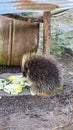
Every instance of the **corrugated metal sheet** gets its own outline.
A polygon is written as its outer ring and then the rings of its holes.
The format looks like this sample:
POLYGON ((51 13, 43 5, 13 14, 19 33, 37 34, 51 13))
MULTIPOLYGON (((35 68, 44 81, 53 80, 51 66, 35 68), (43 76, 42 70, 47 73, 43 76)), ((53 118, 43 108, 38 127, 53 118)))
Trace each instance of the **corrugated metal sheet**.
POLYGON ((13 13, 18 13, 32 11, 47 10, 51 10, 56 8, 58 6, 56 6, 57 4, 60 8, 64 8, 65 7, 69 8, 73 8, 73 0, 56 0, 58 1, 54 0, 49 1, 51 0, 0 0, 0 14, 13 13), (56 4, 56 5, 52 5, 52 6, 49 4, 56 4))

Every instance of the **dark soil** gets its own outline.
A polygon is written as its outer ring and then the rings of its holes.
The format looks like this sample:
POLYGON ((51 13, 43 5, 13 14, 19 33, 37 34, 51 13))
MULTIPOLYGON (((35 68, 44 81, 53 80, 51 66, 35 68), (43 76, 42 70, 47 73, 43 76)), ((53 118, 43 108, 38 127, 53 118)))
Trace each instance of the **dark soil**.
MULTIPOLYGON (((73 57, 67 54, 65 54, 58 57, 57 56, 57 60, 62 64, 64 71, 64 89, 60 93, 55 95, 51 97, 40 97, 28 95, 23 94, 16 96, 7 96, 3 94, 5 93, 1 93, 2 98, 0 100, 0 130, 63 130, 61 129, 68 130, 73 130, 73 57), (63 129, 59 128, 58 129, 56 127, 64 127, 62 128, 63 129), (55 128, 57 129, 53 129, 55 128)), ((3 68, 2 68, 4 73, 0 75, 3 76, 7 76, 7 72, 11 74, 13 74, 10 72, 16 72, 16 74, 19 72, 21 72, 20 67, 14 67, 14 69, 12 68, 7 68, 9 69, 3 68), (6 74, 5 72, 6 70, 6 74), (16 71, 13 71, 14 70, 16 71)))
POLYGON ((19 66, 14 66, 16 65, 10 66, 4 65, 0 65, 0 74, 7 73, 17 73, 21 72, 21 67, 19 66))

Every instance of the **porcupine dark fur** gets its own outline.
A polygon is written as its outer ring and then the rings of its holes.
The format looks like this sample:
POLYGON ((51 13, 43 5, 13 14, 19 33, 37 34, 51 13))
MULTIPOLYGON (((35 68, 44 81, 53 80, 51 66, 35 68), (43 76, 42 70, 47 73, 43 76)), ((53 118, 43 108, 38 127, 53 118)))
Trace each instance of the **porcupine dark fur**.
POLYGON ((62 75, 59 67, 55 61, 50 59, 51 58, 47 58, 40 56, 32 56, 31 58, 27 58, 24 63, 25 56, 24 54, 22 61, 23 75, 23 76, 27 77, 28 81, 30 85, 30 89, 32 94, 37 95, 48 95, 61 89, 62 89, 63 85, 62 75))

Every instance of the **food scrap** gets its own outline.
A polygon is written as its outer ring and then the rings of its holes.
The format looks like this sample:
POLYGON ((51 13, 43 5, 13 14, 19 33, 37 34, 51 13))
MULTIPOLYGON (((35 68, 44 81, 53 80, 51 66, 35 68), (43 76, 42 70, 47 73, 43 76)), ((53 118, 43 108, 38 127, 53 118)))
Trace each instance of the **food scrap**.
POLYGON ((21 93, 24 87, 27 88, 29 88, 30 87, 28 83, 27 82, 26 78, 24 77, 21 76, 23 75, 15 75, 17 76, 13 75, 15 76, 10 76, 6 79, 1 78, 0 81, 0 90, 3 90, 7 93, 11 94, 15 95, 13 94, 17 94, 21 93))

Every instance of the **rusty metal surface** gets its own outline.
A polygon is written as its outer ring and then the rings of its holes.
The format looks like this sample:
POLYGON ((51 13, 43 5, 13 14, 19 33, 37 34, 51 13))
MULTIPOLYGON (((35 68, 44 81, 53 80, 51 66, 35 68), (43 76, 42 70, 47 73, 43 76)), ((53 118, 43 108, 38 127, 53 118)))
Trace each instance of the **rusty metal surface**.
POLYGON ((45 10, 51 10, 56 9, 59 5, 59 8, 67 8, 68 9, 73 8, 73 0, 56 0, 58 1, 54 0, 49 1, 51 0, 41 0, 43 1, 39 0, 0 0, 0 14, 13 13, 18 13, 30 11, 45 10))
POLYGON ((17 9, 22 10, 20 9, 31 10, 52 10, 58 8, 58 5, 57 5, 53 3, 51 5, 51 2, 49 3, 44 2, 46 3, 44 3, 40 2, 42 3, 38 2, 40 3, 28 0, 27 1, 25 0, 16 0, 20 2, 17 6, 17 9))
POLYGON ((12 20, 5 17, 0 16, 0 64, 9 64, 10 60, 10 56, 11 54, 10 50, 11 42, 11 30, 10 26, 12 22, 12 20))
POLYGON ((29 0, 25 1, 27 0, 22 1, 24 0, 5 0, 7 1, 3 0, 5 1, 1 0, 0 1, 0 14, 13 13, 17 13, 26 12, 32 10, 30 11, 35 10, 51 10, 57 8, 58 6, 54 4, 50 4, 44 3, 46 4, 42 3, 34 2, 29 0))
POLYGON ((20 63, 21 63, 22 55, 27 52, 34 52, 35 51, 36 53, 38 46, 39 41, 38 43, 39 37, 39 25, 36 23, 30 24, 26 24, 23 22, 14 20, 14 24, 13 27, 14 27, 13 31, 14 29, 13 33, 13 37, 12 52, 12 60, 11 64, 16 64, 16 65, 20 63))
POLYGON ((27 52, 30 52, 37 51, 38 46, 39 34, 39 24, 36 23, 32 24, 25 24, 24 21, 15 20, 2 16, 0 16, 0 64, 3 65, 20 65, 22 57, 23 54, 27 52))

